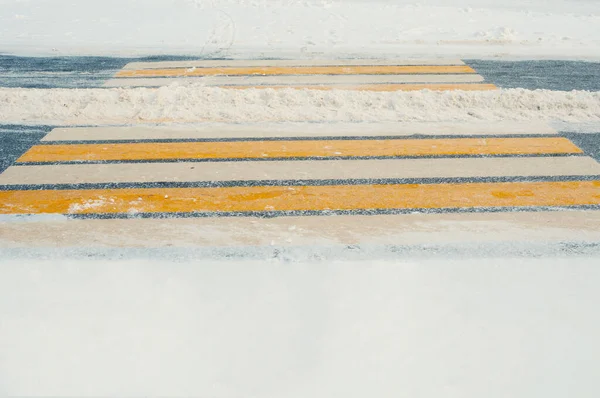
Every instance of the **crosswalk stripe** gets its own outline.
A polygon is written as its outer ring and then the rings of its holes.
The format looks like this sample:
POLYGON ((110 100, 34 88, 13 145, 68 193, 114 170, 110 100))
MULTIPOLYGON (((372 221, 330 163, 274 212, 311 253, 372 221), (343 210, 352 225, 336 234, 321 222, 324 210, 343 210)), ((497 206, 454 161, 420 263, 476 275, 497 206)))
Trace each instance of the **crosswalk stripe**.
POLYGON ((583 151, 566 138, 560 137, 537 137, 535 138, 460 138, 438 139, 331 140, 272 141, 210 142, 173 142, 139 143, 81 144, 36 145, 19 158, 17 162, 70 162, 93 161, 126 161, 184 159, 246 159, 336 157, 387 157, 481 155, 552 154, 577 154, 583 151))
POLYGON ((467 123, 455 122, 427 123, 418 122, 412 123, 404 122, 398 123, 288 123, 254 124, 250 123, 238 124, 217 124, 213 123, 189 125, 150 126, 86 127, 55 128, 41 140, 45 142, 58 141, 149 140, 172 139, 229 139, 262 138, 329 137, 341 136, 350 137, 389 137, 394 136, 403 137, 418 134, 434 136, 444 135, 449 136, 460 135, 464 136, 477 135, 554 135, 558 133, 546 123, 532 122, 505 122, 471 122, 467 123))
POLYGON ((157 87, 171 84, 175 82, 183 84, 191 84, 196 83, 207 87, 230 88, 234 86, 252 87, 257 86, 269 88, 287 86, 314 88, 331 86, 333 88, 345 89, 367 85, 431 84, 470 84, 483 82, 483 77, 476 74, 405 74, 403 75, 269 75, 237 76, 174 77, 137 77, 127 78, 123 77, 110 79, 104 83, 104 87, 157 87))
POLYGON ((600 175, 600 163, 589 157, 559 157, 461 158, 419 159, 348 160, 344 161, 326 160, 289 162, 279 161, 196 163, 136 163, 114 164, 87 164, 15 166, 8 168, 0 177, 0 185, 50 184, 176 182, 246 181, 269 180, 319 180, 456 178, 522 176, 571 176, 600 175))
POLYGON ((449 66, 393 66, 389 65, 383 66, 359 66, 346 65, 342 66, 331 66, 289 67, 271 66, 248 68, 225 67, 213 68, 209 67, 199 68, 181 68, 159 69, 127 70, 122 70, 116 73, 115 77, 174 77, 197 76, 216 76, 220 75, 229 76, 252 75, 370 75, 393 74, 449 74, 476 73, 471 67, 465 65, 449 66))
POLYGON ((466 65, 461 59, 414 59, 410 60, 392 59, 350 59, 328 60, 318 60, 308 59, 306 60, 195 60, 173 61, 143 62, 132 62, 123 67, 124 70, 161 69, 175 68, 212 67, 262 67, 277 66, 281 67, 308 66, 342 66, 346 65, 357 66, 386 66, 390 65, 405 66, 449 65, 466 65))
POLYGON ((260 212, 386 210, 425 209, 512 207, 540 206, 544 207, 600 205, 600 180, 592 181, 486 183, 434 184, 348 185, 322 186, 274 186, 207 188, 159 188, 70 190, 0 191, 0 214, 27 214, 48 213, 71 214, 183 213, 260 212))

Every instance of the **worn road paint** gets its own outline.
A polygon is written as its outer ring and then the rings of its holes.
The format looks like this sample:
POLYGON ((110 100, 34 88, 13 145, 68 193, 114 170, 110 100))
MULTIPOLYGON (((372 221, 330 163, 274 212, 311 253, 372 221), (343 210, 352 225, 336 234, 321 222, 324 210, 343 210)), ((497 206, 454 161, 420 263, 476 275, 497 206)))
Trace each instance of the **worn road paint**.
POLYGON ((471 138, 437 139, 361 140, 329 140, 222 142, 112 143, 108 144, 36 145, 18 159, 18 163, 33 162, 124 161, 182 159, 239 159, 349 157, 392 157, 468 155, 562 154, 579 154, 583 152, 568 139, 560 137, 537 137, 535 138, 471 138))
POLYGON ((226 212, 325 211, 387 209, 439 209, 454 208, 465 209, 483 207, 525 207, 532 206, 551 207, 600 205, 600 180, 592 181, 492 183, 432 184, 348 185, 324 186, 289 186, 206 188, 162 188, 105 190, 101 189, 83 190, 0 191, 0 214, 36 214, 40 213, 81 214, 226 212))

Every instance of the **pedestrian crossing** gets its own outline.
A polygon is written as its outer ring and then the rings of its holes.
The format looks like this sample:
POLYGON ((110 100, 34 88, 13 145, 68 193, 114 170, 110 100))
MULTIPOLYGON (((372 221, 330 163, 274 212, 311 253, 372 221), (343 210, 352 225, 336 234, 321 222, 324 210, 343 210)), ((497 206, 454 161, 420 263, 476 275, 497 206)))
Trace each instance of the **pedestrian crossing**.
POLYGON ((413 91, 427 89, 440 91, 455 90, 479 91, 496 89, 495 85, 484 82, 484 78, 461 60, 391 60, 347 59, 341 60, 231 60, 140 62, 134 62, 127 65, 103 85, 107 87, 157 87, 176 83, 197 83, 207 86, 234 89, 282 89, 286 88, 295 89, 379 91, 413 91))
MULTIPOLYGON (((561 134, 545 123, 528 122, 316 123, 213 123, 181 124, 176 120, 161 119, 145 125, 56 127, 29 148, 0 175, 0 247, 30 246, 33 240, 38 245, 135 247, 162 246, 216 246, 323 245, 419 245, 435 242, 484 242, 489 241, 598 242, 600 238, 600 164, 588 145, 572 136, 561 134)), ((175 83, 231 89, 285 89, 389 91, 434 90, 496 90, 476 70, 458 59, 412 60, 199 60, 129 63, 104 84, 108 87, 158 87, 175 83)))
POLYGON ((285 129, 279 126, 205 126, 200 129, 162 126, 62 128, 56 129, 26 152, 0 176, 0 214, 60 214, 74 217, 95 218, 280 217, 302 216, 319 218, 334 215, 350 216, 422 212, 429 213, 510 212, 518 210, 600 209, 600 164, 572 142, 547 128, 488 126, 476 130, 472 127, 427 125, 432 133, 411 134, 410 126, 390 126, 365 128, 367 134, 361 135, 360 125, 342 134, 322 128, 311 131, 310 123, 285 129))

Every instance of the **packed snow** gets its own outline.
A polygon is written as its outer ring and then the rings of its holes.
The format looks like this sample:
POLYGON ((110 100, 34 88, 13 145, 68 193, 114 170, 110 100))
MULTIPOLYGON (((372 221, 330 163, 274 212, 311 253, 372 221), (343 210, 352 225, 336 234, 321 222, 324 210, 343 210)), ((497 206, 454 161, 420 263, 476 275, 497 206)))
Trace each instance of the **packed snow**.
POLYGON ((540 120, 571 122, 600 121, 600 92, 576 91, 569 92, 540 90, 510 89, 486 92, 439 92, 429 91, 388 93, 349 91, 280 90, 266 89, 233 90, 192 85, 174 85, 155 89, 147 88, 91 89, 30 89, 0 88, 0 124, 93 124, 151 122, 259 122, 304 121, 332 122, 343 121, 463 121, 540 120))
POLYGON ((580 257, 546 259, 445 260, 297 263, 238 261, 198 261, 182 263, 166 260, 4 260, 1 264, 0 297, 0 396, 61 397, 392 397, 557 397, 596 398, 600 331, 599 292, 600 269, 593 259, 580 257))

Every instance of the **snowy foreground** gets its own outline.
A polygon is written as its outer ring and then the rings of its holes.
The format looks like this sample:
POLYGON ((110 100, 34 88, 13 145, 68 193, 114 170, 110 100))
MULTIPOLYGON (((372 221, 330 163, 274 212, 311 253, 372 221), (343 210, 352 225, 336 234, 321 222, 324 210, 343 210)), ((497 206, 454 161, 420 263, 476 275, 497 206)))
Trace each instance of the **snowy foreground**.
POLYGON ((600 59, 600 8, 596 0, 504 0, 252 0, 107 0, 103 1, 73 0, 26 1, 0 0, 0 52, 25 55, 138 55, 175 54, 210 57, 313 56, 317 54, 355 56, 409 54, 413 56, 494 57, 512 58, 533 57, 591 59, 600 59))
POLYGON ((145 396, 194 397, 378 397, 401 396, 438 397, 596 397, 600 325, 599 299, 600 268, 593 259, 573 257, 549 259, 437 260, 343 263, 218 262, 202 261, 183 263, 164 261, 4 261, 0 281, 0 396, 135 397, 145 396))

